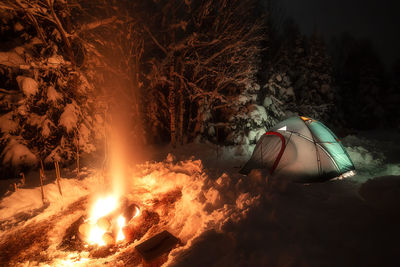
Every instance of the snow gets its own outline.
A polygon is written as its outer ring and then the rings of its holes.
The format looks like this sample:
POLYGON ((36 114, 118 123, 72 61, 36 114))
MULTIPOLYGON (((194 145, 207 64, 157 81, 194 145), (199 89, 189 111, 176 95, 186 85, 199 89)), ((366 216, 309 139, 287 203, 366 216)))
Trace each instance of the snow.
POLYGON ((268 118, 265 107, 259 105, 253 104, 249 106, 249 111, 248 116, 254 121, 257 126, 262 126, 264 122, 268 120, 268 118))
POLYGON ((251 143, 256 143, 259 139, 266 131, 267 130, 263 127, 261 128, 253 129, 249 131, 248 137, 251 143))
POLYGON ((18 55, 19 54, 13 51, 9 51, 11 52, 0 52, 0 64, 3 65, 11 67, 18 67, 25 64, 25 62, 22 57, 18 55))
POLYGON ((79 147, 81 147, 85 152, 89 153, 96 150, 95 146, 91 143, 91 131, 87 128, 85 124, 82 123, 80 126, 79 131, 79 147))
POLYGON ((33 79, 29 77, 21 76, 17 76, 16 79, 20 89, 24 94, 28 97, 35 95, 38 93, 38 83, 33 79))
POLYGON ((60 117, 59 124, 60 126, 64 126, 66 128, 67 132, 70 132, 77 127, 78 120, 76 104, 72 103, 66 105, 63 112, 60 117))
POLYGON ((61 155, 63 150, 60 146, 58 146, 52 150, 49 155, 45 158, 44 163, 47 164, 51 164, 56 161, 61 163, 62 159, 61 155))
MULTIPOLYGON (((191 144, 174 150, 170 155, 171 147, 158 148, 155 155, 161 158, 133 166, 125 182, 125 197, 138 204, 143 209, 153 209, 161 216, 158 226, 169 231, 184 243, 170 252, 164 266, 205 266, 209 265, 232 266, 343 266, 390 265, 397 261, 396 236, 400 233, 397 226, 400 190, 400 161, 390 161, 397 155, 388 153, 384 148, 393 149, 393 143, 354 135, 343 138, 343 143, 348 150, 357 168, 357 175, 346 179, 308 185, 282 182, 267 184, 262 174, 256 172, 247 177, 236 173, 250 155, 254 146, 241 146, 242 155, 238 155, 238 147, 221 147, 208 144, 191 144), (154 206, 155 200, 175 193, 181 193, 175 202, 167 207, 154 206)), ((0 228, 0 240, 5 240, 12 232, 32 223, 39 223, 55 215, 58 220, 50 226, 46 235, 50 245, 44 253, 51 261, 43 262, 29 261, 29 256, 21 257, 19 264, 46 266, 59 266, 76 264, 80 266, 124 266, 124 253, 134 253, 134 246, 153 235, 149 232, 139 240, 119 249, 113 254, 104 258, 93 258, 86 252, 63 252, 56 249, 61 240, 66 228, 79 217, 85 214, 85 210, 75 209, 64 216, 70 205, 83 197, 94 199, 109 186, 101 183, 101 171, 92 170, 84 179, 61 179, 63 194, 61 198, 55 183, 45 185, 44 190, 49 206, 32 218, 19 222, 18 214, 40 209, 42 205, 39 188, 22 189, 3 198, 0 202, 0 227, 5 220, 17 223, 11 229, 0 228)), ((28 247, 23 253, 30 256, 28 247)), ((393 141, 400 135, 395 135, 393 141)))
POLYGON ((45 137, 51 136, 50 135, 52 126, 53 127, 55 127, 53 122, 50 120, 46 114, 42 116, 40 116, 34 113, 30 113, 27 118, 26 121, 27 124, 40 128, 41 128, 41 134, 45 137))
POLYGON ((263 105, 264 107, 268 107, 272 105, 273 103, 272 99, 271 98, 267 96, 267 97, 264 98, 263 105))
POLYGON ((53 86, 49 86, 47 89, 47 100, 50 101, 57 102, 55 101, 60 100, 62 99, 62 95, 58 92, 57 91, 53 86))
POLYGON ((54 128, 54 125, 52 121, 46 118, 42 123, 42 130, 41 132, 44 137, 46 137, 50 136, 51 130, 52 125, 54 128))
POLYGON ((37 161, 37 159, 35 155, 29 150, 29 148, 19 142, 18 141, 15 137, 10 137, 8 142, 1 155, 3 159, 2 163, 5 165, 9 164, 10 165, 14 167, 23 166, 21 165, 28 166, 32 166, 36 165, 37 161))
POLYGON ((14 25, 14 30, 17 31, 22 31, 24 28, 22 24, 18 22, 17 21, 14 25))
POLYGON ((50 57, 47 60, 48 64, 53 67, 58 67, 60 65, 65 63, 63 57, 60 55, 54 55, 50 57))
POLYGON ((18 123, 14 120, 13 119, 13 112, 10 112, 0 116, 0 126, 1 132, 6 133, 8 133, 16 131, 18 127, 18 123))
POLYGON ((400 146, 396 145, 396 142, 390 140, 399 140, 399 135, 394 135, 388 140, 387 138, 391 135, 387 133, 385 139, 378 137, 378 139, 366 137, 371 133, 365 133, 364 136, 360 136, 350 135, 344 138, 342 141, 356 168, 358 175, 358 180, 364 182, 372 176, 379 177, 377 176, 396 175, 400 175, 400 155, 396 154, 400 150, 400 146), (388 150, 396 152, 393 155, 389 154, 388 150))

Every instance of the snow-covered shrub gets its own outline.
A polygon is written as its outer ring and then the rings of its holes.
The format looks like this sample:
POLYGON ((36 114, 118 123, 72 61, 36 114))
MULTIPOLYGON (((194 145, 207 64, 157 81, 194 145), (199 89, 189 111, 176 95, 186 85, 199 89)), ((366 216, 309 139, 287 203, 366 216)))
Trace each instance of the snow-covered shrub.
POLYGON ((2 164, 10 166, 14 168, 22 166, 33 166, 37 164, 37 158, 25 144, 24 146, 25 141, 15 137, 9 137, 8 141, 0 156, 2 159, 2 164))

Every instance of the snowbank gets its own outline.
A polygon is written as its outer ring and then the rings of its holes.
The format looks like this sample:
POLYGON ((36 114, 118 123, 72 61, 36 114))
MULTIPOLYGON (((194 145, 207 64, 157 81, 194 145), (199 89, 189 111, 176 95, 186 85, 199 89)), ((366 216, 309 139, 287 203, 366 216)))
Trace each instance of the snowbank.
POLYGON ((18 123, 14 120, 13 116, 14 112, 9 112, 1 116, 0 117, 0 126, 1 132, 5 133, 9 133, 17 130, 18 127, 18 123))
POLYGON ((3 65, 11 67, 18 67, 25 64, 25 62, 22 57, 17 54, 16 52, 12 51, 8 52, 0 52, 0 64, 3 65))
MULTIPOLYGON (((173 250, 170 254, 167 264, 173 264, 178 258, 182 257, 197 243, 196 239, 208 233, 219 232, 228 224, 236 223, 247 216, 249 210, 259 202, 260 196, 258 192, 248 192, 249 188, 241 179, 237 179, 224 174, 216 179, 210 178, 205 172, 201 160, 192 160, 176 161, 174 156, 168 155, 167 159, 161 162, 150 163, 150 162, 135 167, 128 179, 124 180, 126 192, 122 195, 131 201, 138 203, 143 210, 152 210, 157 212, 160 217, 159 227, 166 229, 176 236, 182 241, 183 245, 173 250), (156 203, 170 203, 161 200, 175 195, 170 205, 163 206, 156 203)), ((68 205, 85 196, 93 200, 107 193, 112 186, 101 182, 101 177, 97 174, 93 174, 83 180, 71 179, 61 179, 63 197, 59 193, 55 182, 44 186, 45 197, 50 206, 19 226, 27 225, 33 221, 38 223, 42 220, 48 219, 51 215, 58 214, 59 222, 55 222, 54 228, 49 228, 48 239, 52 242, 45 254, 52 258, 53 263, 68 262, 67 254, 57 250, 57 244, 61 243, 66 228, 85 210, 78 210, 67 216, 62 215, 64 210, 68 209, 68 205)), ((40 188, 22 189, 2 199, 0 203, 0 221, 6 221, 8 225, 13 221, 18 222, 19 214, 33 214, 42 207, 40 188)), ((104 262, 112 262, 119 256, 118 253, 107 258, 98 260, 90 258, 85 261, 88 265, 104 262)), ((139 242, 148 238, 152 235, 150 230, 143 238, 128 246, 127 250, 132 249, 139 242)), ((2 238, 9 233, 5 230, 0 234, 2 238)))
POLYGON ((392 142, 385 140, 368 138, 361 136, 350 135, 344 138, 342 141, 354 164, 357 172, 357 175, 352 179, 361 183, 373 177, 391 175, 400 175, 400 162, 393 162, 389 157, 393 157, 387 153, 387 146, 389 146, 389 150, 396 149, 392 142))
POLYGON ((19 143, 17 139, 13 137, 10 137, 8 142, 1 155, 3 159, 2 163, 5 165, 9 165, 14 167, 23 166, 33 166, 37 164, 37 159, 35 155, 23 144, 19 143))
POLYGON ((27 97, 29 97, 37 94, 39 90, 38 89, 38 83, 33 79, 29 77, 21 76, 17 76, 16 79, 20 89, 27 97))
MULTIPOLYGON (((150 210, 157 213, 160 219, 140 240, 119 249, 113 254, 104 258, 93 258, 86 252, 61 252, 57 248, 68 226, 87 211, 87 205, 75 210, 67 205, 83 197, 94 200, 112 186, 101 182, 102 176, 94 173, 82 180, 62 179, 63 197, 61 197, 55 184, 45 185, 46 198, 51 205, 23 224, 49 219, 52 213, 56 221, 48 226, 46 249, 41 255, 49 259, 46 263, 26 261, 32 251, 29 247, 24 249, 24 259, 21 263, 46 266, 80 265, 85 266, 124 266, 135 252, 134 247, 160 230, 167 230, 180 239, 183 244, 170 252, 165 266, 294 266, 346 266, 389 265, 398 260, 398 251, 394 250, 398 241, 396 237, 400 232, 394 220, 400 220, 396 214, 399 208, 400 175, 375 178, 376 174, 387 172, 400 172, 399 164, 389 163, 382 153, 382 144, 358 137, 348 137, 343 141, 358 168, 358 174, 352 178, 308 185, 285 182, 267 185, 264 178, 256 173, 249 176, 243 176, 237 173, 238 168, 250 155, 238 156, 236 147, 221 148, 217 146, 191 144, 176 152, 181 160, 170 154, 161 162, 147 162, 132 168, 124 183, 124 197, 136 203, 144 210, 150 210), (203 161, 196 160, 190 156, 195 151, 203 161), (69 215, 64 216, 66 209, 69 215)), ((17 214, 41 208, 40 193, 37 188, 24 191, 20 190, 0 201, 0 220, 17 220, 17 214)), ((0 231, 0 239, 6 240, 10 230, 0 231)), ((23 226, 17 225, 13 231, 23 226)))

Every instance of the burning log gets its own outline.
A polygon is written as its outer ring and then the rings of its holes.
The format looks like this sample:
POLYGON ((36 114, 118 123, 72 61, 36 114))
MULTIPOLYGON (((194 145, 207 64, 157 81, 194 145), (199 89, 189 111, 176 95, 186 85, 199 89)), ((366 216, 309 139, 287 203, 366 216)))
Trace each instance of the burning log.
POLYGON ((89 236, 90 230, 90 225, 86 223, 82 223, 79 227, 78 229, 79 233, 82 237, 82 241, 83 240, 89 236))
POLYGON ((105 231, 108 231, 110 229, 111 225, 110 221, 106 218, 103 217, 98 220, 96 224, 97 224, 97 226, 105 231))
POLYGON ((105 233, 102 237, 102 239, 107 246, 110 246, 115 244, 115 241, 113 236, 109 233, 105 233))

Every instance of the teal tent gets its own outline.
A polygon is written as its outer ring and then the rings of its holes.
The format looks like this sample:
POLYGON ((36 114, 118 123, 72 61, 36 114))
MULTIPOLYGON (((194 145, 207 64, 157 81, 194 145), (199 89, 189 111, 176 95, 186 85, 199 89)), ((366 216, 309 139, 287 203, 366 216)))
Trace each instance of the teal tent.
POLYGON ((355 168, 347 152, 340 141, 330 129, 320 122, 316 120, 306 117, 296 116, 285 120, 279 123, 263 135, 258 141, 251 158, 239 172, 243 174, 248 174, 254 169, 268 169, 270 175, 288 178, 300 182, 322 182, 337 177, 339 178, 353 175, 355 168))

